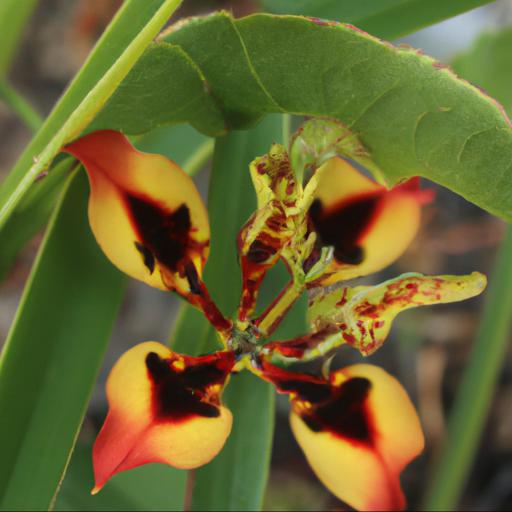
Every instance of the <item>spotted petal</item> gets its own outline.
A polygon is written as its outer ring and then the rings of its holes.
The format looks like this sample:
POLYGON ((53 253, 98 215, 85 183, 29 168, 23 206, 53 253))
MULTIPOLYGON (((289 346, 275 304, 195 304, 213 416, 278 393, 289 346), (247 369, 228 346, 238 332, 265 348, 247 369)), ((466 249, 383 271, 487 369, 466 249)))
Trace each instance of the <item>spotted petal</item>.
POLYGON ((296 202, 299 196, 300 185, 296 181, 290 165, 288 155, 281 145, 273 144, 268 154, 254 160, 250 166, 251 175, 258 202, 258 209, 249 219, 240 232, 237 240, 242 272, 242 297, 238 315, 240 320, 246 320, 254 311, 259 287, 267 271, 279 261, 282 251, 289 243, 292 237, 296 234, 297 228, 295 221, 298 213, 296 202))
POLYGON ((96 239, 109 259, 123 272, 150 285, 164 290, 175 289, 185 295, 199 287, 198 281, 207 258, 209 245, 209 227, 206 209, 193 182, 177 164, 162 155, 141 153, 135 149, 124 135, 115 131, 105 130, 91 133, 66 146, 64 150, 74 155, 83 163, 88 173, 91 189, 89 204, 89 220, 96 239))
POLYGON ((325 486, 339 498, 358 510, 399 510, 404 508, 405 502, 399 479, 400 473, 407 464, 422 452, 424 444, 423 433, 415 410, 405 391, 397 380, 380 368, 369 365, 354 365, 335 372, 327 380, 305 374, 296 373, 263 364, 263 370, 265 377, 275 383, 281 392, 289 393, 292 402, 291 425, 295 436, 313 470, 325 486))
POLYGON ((369 355, 379 348, 384 342, 389 333, 394 319, 401 311, 420 306, 461 301, 478 295, 485 289, 486 279, 484 275, 475 272, 467 276, 426 276, 415 273, 405 274, 375 286, 343 287, 324 294, 320 293, 310 303, 308 314, 310 322, 314 332, 324 332, 327 328, 331 336, 320 344, 309 343, 308 348, 312 354, 325 354, 335 347, 344 343, 348 343, 356 348, 364 355, 369 355))
POLYGON ((95 478, 94 492, 98 492, 108 480, 117 473, 151 462, 165 463, 181 469, 195 468, 209 462, 222 448, 231 430, 232 418, 230 411, 221 404, 221 393, 234 363, 233 352, 222 352, 200 357, 190 357, 174 353, 164 345, 154 342, 146 342, 133 347, 121 357, 112 370, 107 382, 107 396, 109 404, 109 412, 94 446, 93 455, 95 478))
POLYGON ((420 221, 421 205, 431 200, 433 191, 420 190, 418 179, 413 179, 390 190, 374 182, 359 172, 346 161, 338 157, 333 157, 317 170, 320 176, 314 199, 309 211, 309 217, 322 245, 333 247, 333 261, 320 275, 314 276, 313 285, 324 285, 373 273, 389 265, 403 253, 417 233, 420 221))

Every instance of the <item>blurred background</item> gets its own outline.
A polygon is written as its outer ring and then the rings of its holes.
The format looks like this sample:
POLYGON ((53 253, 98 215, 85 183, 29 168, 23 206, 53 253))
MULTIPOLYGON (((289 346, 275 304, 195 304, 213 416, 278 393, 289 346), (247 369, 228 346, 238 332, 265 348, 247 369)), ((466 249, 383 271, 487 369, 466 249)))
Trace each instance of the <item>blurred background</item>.
MULTIPOLYGON (((403 481, 411 509, 418 508, 445 435, 446 420, 471 348, 482 307, 482 297, 467 302, 415 310, 403 314, 396 322, 389 340, 371 360, 396 375, 408 390, 418 408, 427 438, 426 452, 404 472, 403 481)), ((40 0, 26 32, 11 75, 12 82, 42 116, 46 116, 70 80, 79 69, 97 39, 121 4, 121 0, 40 0)), ((403 272, 414 271, 432 274, 465 274, 475 270, 490 274, 496 251, 504 233, 505 224, 447 190, 432 184, 424 184, 436 188, 436 202, 425 209, 420 234, 408 251, 394 266, 371 279, 378 282, 403 272)), ((150 339, 164 341, 168 338, 180 303, 176 298, 132 281, 119 317, 68 475, 56 508, 63 510, 99 509, 87 494, 93 483, 89 457, 91 444, 106 414, 104 383, 109 370, 121 353, 138 342, 150 339)), ((512 358, 507 357, 493 401, 479 452, 461 503, 461 510, 512 510, 512 358)), ((343 505, 325 490, 309 468, 289 429, 287 398, 278 396, 277 417, 271 472, 264 510, 344 510, 343 505)), ((400 41, 416 47, 448 64, 458 55, 467 51, 481 35, 512 25, 512 1, 499 0, 490 4, 418 32, 400 41)), ((0 289, 0 341, 6 337, 41 238, 40 233, 23 250, 6 276, 0 289)), ((6 175, 31 137, 30 131, 0 101, 0 180, 6 175)), ((228 2, 193 0, 180 9, 177 16, 187 16, 224 8, 239 16, 259 10, 257 2, 246 0, 228 2)), ((136 480, 132 475, 115 477, 131 483, 117 494, 134 494, 144 508, 142 487, 153 477, 146 473, 136 480)), ((208 173, 207 168, 197 177, 202 193, 207 191, 208 173)), ((358 360, 352 353, 343 352, 338 356, 345 365, 358 360)), ((190 129, 190 137, 199 137, 190 129)), ((164 129, 157 137, 167 135, 164 129)), ((117 496, 122 510, 122 497, 117 496)))

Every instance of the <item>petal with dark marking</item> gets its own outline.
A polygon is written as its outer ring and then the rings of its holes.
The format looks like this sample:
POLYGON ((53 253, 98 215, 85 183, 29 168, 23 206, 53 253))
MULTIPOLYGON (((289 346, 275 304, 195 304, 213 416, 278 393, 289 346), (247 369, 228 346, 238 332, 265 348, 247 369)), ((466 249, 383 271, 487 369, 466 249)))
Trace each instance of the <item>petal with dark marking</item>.
POLYGON ((404 508, 405 502, 399 479, 400 473, 407 464, 422 452, 424 444, 423 434, 415 409, 405 391, 397 380, 378 367, 367 365, 354 365, 335 372, 331 376, 329 397, 311 401, 311 396, 299 395, 292 399, 291 427, 312 468, 324 485, 340 499, 359 510, 399 510, 404 508))
POLYGON ((123 272, 152 286, 165 290, 174 289, 183 294, 189 293, 194 286, 190 281, 190 275, 200 277, 208 254, 209 244, 209 227, 206 209, 192 180, 176 163, 161 155, 142 153, 135 149, 124 135, 115 131, 105 130, 91 133, 66 146, 64 150, 78 158, 87 170, 91 187, 89 203, 89 218, 91 227, 98 242, 109 259, 123 272))
POLYGON ((93 456, 95 479, 94 492, 98 492, 111 477, 117 473, 151 462, 165 463, 181 469, 195 468, 209 462, 222 448, 231 430, 232 419, 231 412, 221 404, 221 394, 234 364, 233 352, 221 352, 199 357, 183 356, 156 342, 145 342, 134 347, 124 354, 114 366, 109 376, 106 387, 109 409, 107 417, 94 445, 93 456))
POLYGON ((474 271, 471 275, 463 276, 426 276, 414 273, 406 274, 374 286, 345 287, 318 294, 312 298, 308 310, 308 317, 314 332, 322 333, 328 330, 330 335, 327 340, 320 339, 318 344, 310 343, 307 348, 310 352, 307 356, 325 354, 343 343, 347 343, 358 349, 364 355, 369 355, 381 347, 388 335, 395 317, 401 312, 411 308, 429 305, 462 301, 480 294, 486 288, 486 276, 474 271), (337 331, 338 335, 331 335, 337 331))
POLYGON ((404 252, 418 231, 420 221, 421 205, 432 200, 433 192, 429 190, 420 190, 418 179, 413 179, 390 190, 374 182, 362 174, 344 160, 335 156, 317 170, 320 176, 314 199, 309 211, 309 219, 323 246, 333 246, 333 261, 321 276, 316 276, 315 283, 324 285, 369 274, 388 266, 404 252))
POLYGON ((268 154, 254 160, 250 166, 251 175, 258 202, 258 209, 249 219, 238 234, 237 242, 242 272, 242 295, 239 310, 239 319, 245 321, 254 311, 260 285, 267 271, 279 261, 283 249, 295 234, 297 228, 295 222, 298 211, 296 204, 300 194, 301 188, 296 180, 285 148, 278 144, 273 144, 268 154))

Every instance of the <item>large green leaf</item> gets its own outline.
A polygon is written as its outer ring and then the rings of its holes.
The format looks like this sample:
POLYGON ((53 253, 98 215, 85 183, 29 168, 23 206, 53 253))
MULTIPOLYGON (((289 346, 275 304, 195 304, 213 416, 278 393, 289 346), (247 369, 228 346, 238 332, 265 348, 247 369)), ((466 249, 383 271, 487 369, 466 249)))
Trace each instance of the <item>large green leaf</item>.
POLYGON ((347 23, 352 23, 365 30, 377 36, 389 39, 397 38, 429 25, 457 15, 495 0, 459 0, 455 1, 435 0, 295 0, 261 0, 262 5, 271 12, 279 14, 289 14, 304 15, 337 20, 347 23))
MULTIPOLYGON (((162 0, 148 0, 143 3, 126 1, 122 12, 100 42, 83 69, 57 106, 42 133, 37 137, 24 154, 13 172, 15 176, 10 178, 11 185, 19 182, 30 167, 32 157, 40 152, 49 141, 52 131, 55 131, 78 104, 85 94, 114 61, 131 36, 137 32, 143 24, 162 2, 162 0)), ((345 15, 351 14, 344 20, 354 22, 382 37, 395 38, 405 31, 409 33, 421 27, 472 7, 477 3, 473 0, 459 0, 455 2, 438 2, 395 0, 376 2, 372 0, 362 0, 358 2, 339 1, 345 15), (406 7, 410 13, 406 16, 400 14, 406 7)), ((197 116, 200 112, 201 103, 212 119, 212 124, 223 125, 223 121, 215 106, 206 104, 203 94, 197 87, 202 85, 207 91, 209 86, 204 80, 200 72, 182 53, 176 50, 184 59, 179 66, 188 72, 179 78, 179 83, 187 81, 192 84, 190 91, 195 91, 196 99, 190 104, 177 104, 177 108, 197 116)), ((149 127, 162 118, 162 113, 169 112, 166 101, 170 101, 172 111, 173 97, 169 96, 164 104, 155 106, 155 119, 143 117, 136 121, 141 123, 139 129, 144 126, 149 127)), ((159 80, 158 87, 170 93, 176 89, 166 75, 163 80, 157 68, 150 68, 147 72, 159 80)), ((32 195, 31 202, 45 202, 50 195, 45 193, 45 180, 33 187, 41 193, 32 195)), ((136 104, 155 92, 155 82, 151 82, 150 87, 138 88, 136 104)), ((310 8, 313 2, 297 2, 293 1, 293 7, 310 8)), ((287 10, 289 3, 285 5, 277 0, 274 8, 287 10)), ((4 242, 9 239, 10 233, 0 230, 4 242)), ((329 2, 314 2, 319 9, 329 2)), ((48 206, 35 205, 34 208, 48 209, 48 206)), ((236 37, 231 38, 235 48, 238 42, 236 37)), ((128 112, 132 111, 132 104, 127 102, 128 112)), ((177 117, 183 117, 183 112, 177 112, 177 117)), ((477 2, 482 5, 484 0, 477 2)), ((178 74, 174 71, 173 78, 178 74)), ((29 204, 26 208, 33 208, 29 204)), ((325 11, 322 15, 327 17, 325 11)))
POLYGON ((25 291, 3 352, 0 367, 0 450, 2 461, 0 465, 0 506, 2 510, 46 510, 50 505, 63 475, 75 439, 79 429, 125 287, 125 279, 106 259, 99 249, 89 229, 86 211, 86 176, 82 173, 73 179, 50 225, 25 291))
MULTIPOLYGON (((232 412, 234 420, 232 433, 220 454, 208 465, 195 471, 191 510, 256 510, 261 507, 268 471, 273 430, 274 404, 274 392, 271 386, 249 374, 244 373, 232 377, 225 394, 226 404, 232 412)), ((248 168, 250 162, 256 155, 268 152, 269 141, 281 139, 281 121, 280 116, 269 116, 254 129, 244 132, 232 132, 216 141, 208 205, 212 232, 212 247, 205 274, 205 280, 214 299, 225 314, 232 315, 240 298, 241 280, 235 241, 238 232, 255 207, 256 203, 248 168)), ((191 354, 203 353, 218 347, 214 333, 200 313, 189 307, 184 307, 172 336, 172 346, 174 350, 191 354)))
POLYGON ((164 38, 166 42, 153 45, 139 61, 90 128, 110 127, 130 132, 148 130, 157 111, 156 122, 178 122, 185 117, 201 131, 213 135, 224 133, 219 127, 222 122, 229 128, 243 128, 268 112, 282 112, 338 118, 359 136, 373 163, 372 170, 381 181, 391 185, 409 176, 420 175, 444 185, 484 208, 507 219, 512 219, 512 188, 510 179, 512 155, 512 129, 509 120, 499 105, 480 90, 457 78, 450 70, 416 50, 392 46, 348 26, 289 16, 255 15, 234 21, 224 12, 180 24, 164 38), (155 90, 155 61, 161 69, 167 69, 173 95, 164 79, 155 90), (176 89, 197 91, 186 105, 176 89), (179 75, 172 72, 181 58, 183 66, 179 75), (152 90, 152 94, 140 99, 141 90, 152 90))

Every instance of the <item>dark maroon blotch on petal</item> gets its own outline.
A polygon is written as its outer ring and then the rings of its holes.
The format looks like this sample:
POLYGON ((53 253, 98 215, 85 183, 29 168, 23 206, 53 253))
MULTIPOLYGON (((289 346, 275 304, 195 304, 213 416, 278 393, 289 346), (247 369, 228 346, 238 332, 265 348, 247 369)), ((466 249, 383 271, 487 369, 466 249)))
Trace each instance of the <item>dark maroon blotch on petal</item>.
POLYGON ((169 361, 161 358, 156 353, 152 352, 146 356, 145 361, 149 376, 153 384, 153 405, 156 417, 163 421, 183 421, 195 416, 216 417, 220 415, 219 403, 212 403, 213 397, 207 393, 207 387, 216 384, 223 384, 233 364, 231 356, 224 359, 215 355, 203 357, 201 361, 196 362, 189 358, 191 362, 182 370, 176 370, 169 361))
POLYGON ((191 222, 189 209, 184 203, 172 212, 148 198, 125 193, 124 198, 135 227, 142 241, 141 246, 145 247, 143 256, 149 253, 156 259, 172 271, 177 271, 179 265, 187 254, 188 249, 191 243, 190 238, 191 222))
POLYGON ((309 217, 323 245, 334 247, 334 256, 339 263, 358 264, 364 260, 364 252, 360 244, 362 237, 371 225, 376 216, 381 195, 373 193, 343 202, 330 208, 326 211, 319 198, 313 202, 309 211, 309 217))
POLYGON ((329 431, 343 438, 373 446, 375 434, 371 417, 367 405, 367 400, 371 387, 371 382, 367 378, 356 377, 348 380, 341 385, 326 402, 316 405, 309 414, 303 416, 304 421, 313 431, 329 431))

